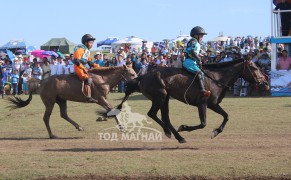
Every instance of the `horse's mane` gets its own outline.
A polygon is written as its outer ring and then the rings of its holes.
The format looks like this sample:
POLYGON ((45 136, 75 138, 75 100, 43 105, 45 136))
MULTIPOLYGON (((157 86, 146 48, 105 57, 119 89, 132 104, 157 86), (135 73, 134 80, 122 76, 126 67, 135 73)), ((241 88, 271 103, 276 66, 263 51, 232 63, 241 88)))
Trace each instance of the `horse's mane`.
POLYGON ((209 69, 215 69, 222 68, 226 67, 231 66, 238 63, 242 62, 245 60, 242 58, 240 59, 233 60, 231 61, 218 63, 208 64, 203 65, 204 68, 209 69))
POLYGON ((88 72, 95 74, 98 73, 102 72, 106 72, 113 71, 119 69, 124 69, 124 67, 122 66, 115 66, 113 67, 100 67, 88 70, 88 72))

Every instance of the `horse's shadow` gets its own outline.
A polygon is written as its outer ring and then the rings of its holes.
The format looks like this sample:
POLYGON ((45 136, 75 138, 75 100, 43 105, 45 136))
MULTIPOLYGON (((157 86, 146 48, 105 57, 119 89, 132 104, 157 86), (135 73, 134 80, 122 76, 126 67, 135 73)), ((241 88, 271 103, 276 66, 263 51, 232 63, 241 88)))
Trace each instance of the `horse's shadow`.
POLYGON ((185 147, 171 147, 153 148, 149 148, 145 147, 137 148, 131 147, 133 148, 78 148, 60 149, 46 149, 42 151, 51 152, 123 152, 140 151, 167 151, 184 150, 199 150, 199 148, 185 147))

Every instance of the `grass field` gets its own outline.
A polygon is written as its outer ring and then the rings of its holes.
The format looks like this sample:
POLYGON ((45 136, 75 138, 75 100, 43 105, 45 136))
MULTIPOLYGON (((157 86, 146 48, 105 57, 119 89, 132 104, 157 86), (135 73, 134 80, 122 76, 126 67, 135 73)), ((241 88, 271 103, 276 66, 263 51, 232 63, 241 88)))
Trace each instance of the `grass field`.
MULTIPOLYGON (((62 138, 50 140, 42 119, 44 107, 38 95, 34 95, 31 104, 24 108, 12 111, 6 108, 7 102, 0 99, 0 125, 0 179, 111 179, 115 178, 126 179, 231 179, 239 178, 246 179, 291 179, 291 97, 239 98, 226 97, 221 105, 229 114, 230 119, 224 131, 214 139, 210 139, 212 130, 220 125, 223 117, 208 110, 207 115, 207 125, 204 129, 191 132, 182 132, 181 134, 188 142, 180 145, 173 136, 170 140, 163 134, 161 142, 125 141, 107 141, 99 137, 98 133, 107 128, 113 127, 117 123, 112 119, 102 122, 96 122, 96 110, 102 109, 97 105, 68 102, 68 114, 86 130, 80 132, 67 122, 60 118, 58 106, 56 106, 51 117, 51 127, 54 134, 62 138)), ((182 124, 200 124, 196 107, 191 107, 174 100, 170 100, 170 117, 174 126, 177 127, 182 124)), ((146 115, 151 103, 139 94, 135 94, 127 101, 133 112, 146 115)), ((110 102, 116 106, 123 94, 110 94, 110 102)), ((155 123, 146 125, 161 131, 161 128, 155 123)), ((118 130, 114 132, 120 134, 118 130)))

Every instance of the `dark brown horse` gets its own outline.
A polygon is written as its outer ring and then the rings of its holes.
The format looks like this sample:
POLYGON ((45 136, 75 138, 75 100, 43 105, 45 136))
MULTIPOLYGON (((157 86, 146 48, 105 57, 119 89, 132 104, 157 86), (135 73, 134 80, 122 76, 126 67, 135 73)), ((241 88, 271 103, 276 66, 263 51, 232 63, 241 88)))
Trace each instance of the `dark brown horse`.
POLYGON ((204 128, 206 125, 206 109, 208 108, 223 116, 224 120, 220 126, 212 131, 212 139, 222 132, 228 120, 228 115, 219 104, 220 104, 225 96, 226 92, 240 76, 251 83, 255 83, 267 89, 269 88, 268 83, 258 68, 253 62, 241 59, 229 62, 216 64, 203 65, 205 77, 205 88, 211 91, 211 97, 202 97, 198 87, 194 80, 195 75, 188 73, 185 69, 169 68, 158 68, 151 71, 135 81, 130 81, 127 85, 126 95, 119 107, 120 109, 123 103, 133 91, 139 91, 149 99, 152 101, 152 105, 148 113, 148 116, 155 120, 163 129, 167 137, 170 137, 172 132, 177 140, 181 143, 186 142, 182 136, 177 132, 182 131, 191 131, 204 128), (193 126, 181 125, 176 131, 170 122, 169 115, 169 98, 171 97, 180 101, 193 106, 197 106, 198 108, 201 124, 193 126), (161 121, 157 116, 157 112, 161 109, 161 121))
MULTIPOLYGON (((80 102, 93 102, 86 96, 82 93, 82 83, 76 75, 54 75, 40 82, 40 84, 30 83, 30 85, 40 85, 37 89, 37 93, 39 93, 42 100, 45 106, 45 113, 43 119, 47 129, 50 138, 58 138, 52 132, 50 127, 49 120, 55 103, 59 104, 61 116, 70 123, 77 129, 81 132, 83 129, 67 115, 67 100, 71 101, 80 102)), ((96 100, 95 102, 104 108, 108 111, 113 108, 106 100, 109 93, 111 89, 117 85, 121 80, 130 80, 136 77, 135 71, 130 67, 124 66, 119 67, 107 67, 89 70, 89 75, 92 79, 92 97, 96 100)), ((10 108, 19 108, 24 107, 28 105, 32 99, 32 92, 30 92, 29 98, 24 101, 17 97, 7 99, 14 104, 10 108)))

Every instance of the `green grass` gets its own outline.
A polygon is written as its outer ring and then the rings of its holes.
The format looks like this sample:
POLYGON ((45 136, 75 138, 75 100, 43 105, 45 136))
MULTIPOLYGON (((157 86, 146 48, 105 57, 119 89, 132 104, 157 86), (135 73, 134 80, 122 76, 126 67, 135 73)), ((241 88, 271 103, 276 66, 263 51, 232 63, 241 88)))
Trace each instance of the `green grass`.
MULTIPOLYGON (((60 118, 58 106, 56 105, 51 117, 51 126, 53 133, 66 139, 47 140, 48 135, 42 119, 44 107, 38 95, 34 95, 31 104, 27 107, 12 111, 3 107, 8 105, 4 100, 0 100, 1 113, 0 122, 0 179, 31 179, 45 177, 84 177, 88 175, 96 175, 104 177, 141 176, 146 177, 150 176, 171 177, 181 178, 186 177, 226 178, 231 177, 266 177, 277 178, 284 177, 291 178, 291 121, 290 117, 291 97, 261 98, 225 98, 221 105, 229 114, 229 121, 224 131, 214 139, 210 139, 211 131, 222 123, 221 116, 209 110, 207 112, 207 126, 202 130, 190 132, 182 132, 181 135, 187 140, 187 144, 179 144, 174 137, 168 139, 163 135, 161 142, 122 141, 112 142, 99 139, 98 133, 116 124, 113 119, 103 122, 94 122, 97 117, 95 112, 101 108, 97 105, 68 102, 68 109, 69 115, 86 130, 84 132, 80 132, 67 122, 60 118)), ((182 124, 195 125, 199 124, 197 108, 185 105, 175 100, 170 100, 170 117, 174 126, 177 127, 182 124)), ((133 111, 145 115, 149 109, 151 103, 139 94, 135 94, 127 101, 133 111)), ((123 94, 110 94, 110 102, 116 106, 123 94)), ((161 130, 161 128, 155 123, 146 126, 161 130)))

